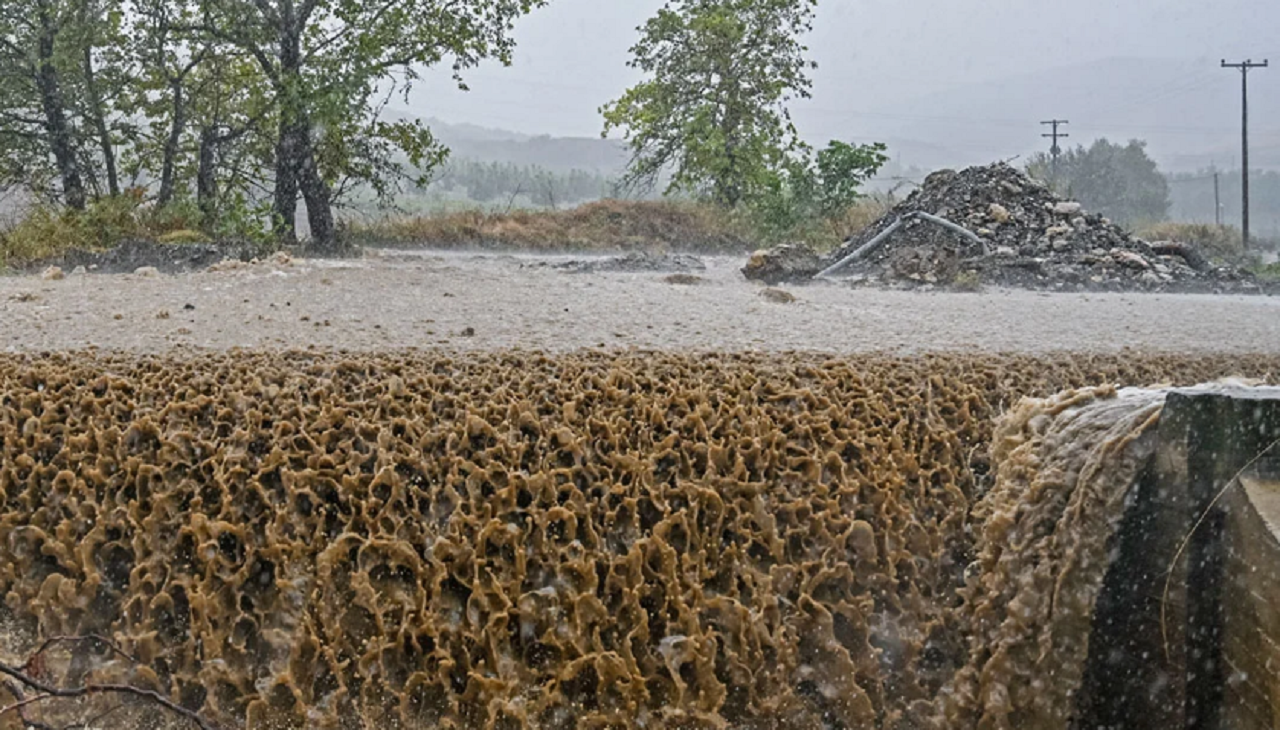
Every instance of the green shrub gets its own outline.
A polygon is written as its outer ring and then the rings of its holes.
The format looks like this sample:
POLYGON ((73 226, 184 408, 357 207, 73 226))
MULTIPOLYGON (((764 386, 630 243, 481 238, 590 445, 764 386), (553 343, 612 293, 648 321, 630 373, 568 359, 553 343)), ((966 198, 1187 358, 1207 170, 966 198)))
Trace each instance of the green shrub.
POLYGON ((96 250, 107 249, 126 239, 143 239, 174 243, 190 243, 208 241, 207 237, 197 231, 199 219, 191 205, 180 203, 160 209, 149 208, 143 204, 142 190, 134 190, 118 197, 95 200, 83 211, 42 206, 35 207, 11 228, 0 233, 0 266, 13 267, 60 256, 73 249, 96 250))

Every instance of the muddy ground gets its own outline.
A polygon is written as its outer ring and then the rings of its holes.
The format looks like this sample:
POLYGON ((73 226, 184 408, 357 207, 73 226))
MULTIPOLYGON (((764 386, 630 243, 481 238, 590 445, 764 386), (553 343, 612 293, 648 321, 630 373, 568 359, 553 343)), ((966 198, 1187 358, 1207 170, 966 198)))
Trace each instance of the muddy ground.
POLYGON ((316 347, 374 350, 412 347, 469 350, 513 347, 557 351, 594 347, 691 350, 806 350, 831 352, 988 350, 1038 352, 1067 350, 1105 352, 1126 348, 1186 352, 1280 352, 1280 297, 1136 294, 1057 294, 1007 290, 961 293, 883 291, 828 282, 786 287, 792 298, 742 279, 738 258, 705 258, 706 269, 682 273, 594 271, 576 272, 559 266, 566 258, 375 251, 358 260, 272 262, 175 275, 70 274, 58 281, 31 275, 0 277, 0 351, 40 351, 90 347, 153 352, 179 347, 276 349, 316 347))

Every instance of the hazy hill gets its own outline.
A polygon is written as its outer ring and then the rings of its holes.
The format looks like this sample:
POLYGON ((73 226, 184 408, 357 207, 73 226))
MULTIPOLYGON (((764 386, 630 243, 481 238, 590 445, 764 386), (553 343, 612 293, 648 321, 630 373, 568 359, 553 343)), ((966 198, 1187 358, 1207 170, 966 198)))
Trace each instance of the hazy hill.
POLYGON ((489 128, 468 124, 453 124, 433 118, 423 120, 442 143, 449 147, 453 158, 486 163, 493 162, 535 166, 554 172, 585 171, 611 176, 624 168, 628 158, 627 152, 617 141, 594 138, 535 136, 518 132, 489 128))

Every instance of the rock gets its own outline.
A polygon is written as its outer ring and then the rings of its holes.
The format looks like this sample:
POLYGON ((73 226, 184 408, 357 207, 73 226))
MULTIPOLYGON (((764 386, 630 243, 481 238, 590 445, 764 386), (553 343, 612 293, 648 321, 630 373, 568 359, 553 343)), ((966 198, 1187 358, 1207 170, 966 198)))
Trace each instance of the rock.
POLYGON ((1071 234, 1075 231, 1069 225, 1055 225, 1046 229, 1045 234, 1050 239, 1066 236, 1071 234))
POLYGON ((789 304, 796 302, 796 297, 792 294, 784 290, 775 288, 767 288, 761 291, 760 296, 768 301, 781 304, 789 304))
POLYGON ((41 279, 48 281, 55 281, 64 279, 65 275, 63 271, 60 267, 55 265, 47 267, 41 274, 41 279))
POLYGON ((77 265, 72 271, 72 275, 85 275, 88 273, 86 268, 82 265, 77 265))
POLYGON ((1051 243, 1052 251, 1061 253, 1069 250, 1071 247, 1070 243, 1064 239, 1056 239, 1051 243))
POLYGON ((1112 258, 1119 264, 1126 267, 1139 270, 1148 270, 1152 265, 1139 255, 1131 251, 1116 250, 1112 252, 1112 258))
POLYGON ((154 277, 159 275, 159 270, 153 266, 144 266, 138 268, 133 272, 135 275, 147 277, 154 277))
POLYGON ((105 273, 134 273, 143 268, 153 268, 162 273, 177 273, 201 270, 225 258, 245 258, 253 248, 251 244, 228 243, 216 245, 204 243, 178 244, 168 244, 144 240, 126 240, 105 251, 73 250, 64 255, 57 263, 62 266, 71 267, 85 266, 89 271, 100 270, 105 273))
POLYGON ((747 279, 762 282, 770 285, 811 279, 824 268, 824 262, 811 248, 797 244, 785 244, 771 249, 759 250, 752 254, 742 272, 747 279))
POLYGON ((248 263, 240 260, 228 258, 208 266, 207 271, 214 272, 230 271, 249 267, 248 263))
POLYGON ((1082 208, 1081 204, 1077 202, 1064 201, 1054 204, 1053 211, 1059 215, 1069 216, 1074 215, 1080 212, 1082 208))
POLYGON ((704 279, 695 275, 683 273, 676 273, 664 277, 663 281, 669 284, 678 285, 696 285, 705 281, 704 279))
POLYGON ((1000 223, 1005 223, 1012 217, 1008 209, 998 203, 992 203, 988 208, 988 216, 992 219, 1000 223))
POLYGON ((1009 246, 997 246, 995 253, 999 256, 1012 257, 1017 255, 1016 250, 1009 246))

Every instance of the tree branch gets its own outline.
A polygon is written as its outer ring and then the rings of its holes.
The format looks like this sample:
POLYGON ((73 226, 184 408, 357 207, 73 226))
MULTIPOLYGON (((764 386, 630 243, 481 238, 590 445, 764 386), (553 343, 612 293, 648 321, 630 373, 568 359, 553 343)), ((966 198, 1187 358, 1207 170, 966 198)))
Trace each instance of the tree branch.
POLYGON ((42 654, 56 644, 95 642, 101 643, 114 653, 139 666, 139 661, 102 635, 92 634, 83 636, 56 636, 45 640, 20 668, 0 661, 0 673, 17 681, 4 681, 4 687, 14 696, 14 702, 0 709, 0 717, 10 712, 16 712, 24 725, 45 730, 53 730, 46 725, 32 722, 23 715, 22 709, 36 703, 54 699, 81 698, 93 695, 108 694, 125 695, 147 700, 183 718, 202 730, 219 730, 215 724, 198 713, 181 706, 155 691, 127 684, 107 682, 92 682, 73 687, 60 687, 33 675, 44 664, 42 654), (26 697, 23 687, 34 690, 40 694, 26 697))

